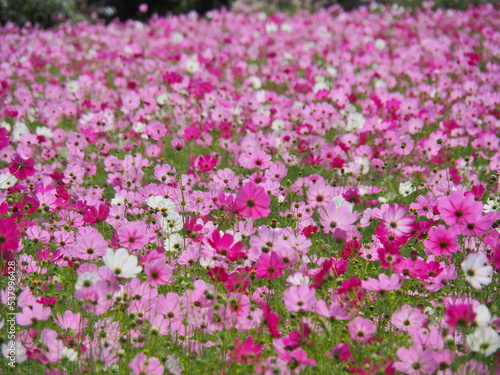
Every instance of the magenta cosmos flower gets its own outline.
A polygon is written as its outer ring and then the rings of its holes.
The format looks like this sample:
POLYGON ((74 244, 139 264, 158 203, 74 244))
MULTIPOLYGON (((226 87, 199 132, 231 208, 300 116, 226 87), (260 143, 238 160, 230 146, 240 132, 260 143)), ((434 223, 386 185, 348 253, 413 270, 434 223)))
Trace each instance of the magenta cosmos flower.
POLYGON ((269 208, 271 201, 270 197, 263 188, 252 183, 246 183, 241 189, 237 197, 235 202, 241 216, 256 219, 268 216, 271 212, 269 208))
POLYGON ((428 239, 423 241, 425 246, 433 255, 438 256, 444 255, 448 256, 460 249, 460 245, 458 243, 458 239, 457 235, 454 231, 450 229, 446 229, 445 225, 440 225, 437 227, 431 229, 428 233, 428 239))
POLYGON ((21 236, 16 223, 14 219, 0 219, 0 254, 6 251, 10 251, 14 252, 17 250, 21 236))
POLYGON ((34 165, 35 163, 33 158, 23 159, 18 153, 12 158, 12 162, 9 166, 9 172, 13 175, 20 180, 23 180, 35 174, 35 170, 34 165))
POLYGON ((282 259, 276 252, 270 254, 268 253, 263 253, 258 262, 255 269, 256 275, 259 279, 265 278, 272 279, 279 277, 283 274, 283 270, 285 265, 282 259))

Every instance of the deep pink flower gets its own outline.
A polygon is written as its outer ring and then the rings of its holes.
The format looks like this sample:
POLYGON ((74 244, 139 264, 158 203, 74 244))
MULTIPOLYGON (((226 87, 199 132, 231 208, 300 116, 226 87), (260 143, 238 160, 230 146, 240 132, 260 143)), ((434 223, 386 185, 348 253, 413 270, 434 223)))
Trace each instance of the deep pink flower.
POLYGON ((237 271, 231 272, 228 276, 228 278, 225 283, 225 288, 230 291, 235 292, 243 292, 251 283, 250 274, 243 270, 239 270, 241 271, 237 271))
POLYGON ((93 206, 89 206, 85 212, 84 219, 85 222, 91 224, 97 224, 101 222, 103 222, 108 218, 110 210, 108 206, 105 204, 101 204, 97 210, 97 208, 93 206))
POLYGON ((457 251, 461 247, 458 243, 458 238, 456 234, 453 230, 447 229, 444 225, 440 225, 437 227, 431 229, 428 233, 428 239, 424 240, 424 244, 429 251, 435 256, 439 256, 443 255, 448 256, 457 251))
POLYGON ((221 266, 212 266, 207 272, 207 273, 212 281, 217 282, 226 282, 228 279, 228 274, 226 268, 225 268, 221 266))
POLYGON ((218 162, 216 158, 209 154, 207 154, 207 155, 199 157, 197 163, 198 168, 202 171, 200 172, 206 173, 211 171, 216 167, 218 162))
POLYGON ((35 170, 34 166, 35 162, 33 158, 23 159, 19 154, 15 154, 9 166, 9 172, 13 175, 20 180, 23 180, 35 174, 35 170))
POLYGON ((270 253, 263 253, 260 258, 256 265, 255 270, 257 278, 261 279, 266 278, 271 280, 279 277, 283 274, 283 270, 285 266, 285 264, 280 256, 276 252, 270 253))
POLYGON ((358 204, 360 201, 361 196, 360 195, 359 190, 356 188, 352 187, 348 189, 347 190, 346 192, 342 194, 342 196, 346 201, 351 203, 354 204, 358 204))
POLYGON ((475 320, 476 314, 472 306, 468 304, 456 304, 454 305, 447 305, 445 312, 445 321, 449 326, 454 327, 458 327, 463 328, 467 326, 475 320))
POLYGON ((343 362, 348 362, 352 355, 350 349, 349 345, 344 343, 338 343, 340 344, 336 344, 328 354, 329 357, 336 361, 343 362))
POLYGON ((8 146, 8 145, 10 141, 10 137, 8 137, 8 130, 5 128, 0 128, 0 151, 8 146))
POLYGON ((217 230, 212 233, 212 239, 207 239, 208 242, 213 249, 219 254, 225 257, 231 261, 236 261, 237 259, 245 256, 246 252, 244 251, 243 242, 236 239, 229 233, 225 233, 217 230))
POLYGON ((17 251, 19 243, 21 236, 17 225, 14 219, 0 219, 0 253, 4 254, 3 253, 8 251, 13 252, 17 251))
POLYGON ((237 361, 245 363, 256 362, 260 358, 262 351, 262 345, 258 344, 254 346, 254 340, 252 337, 248 337, 243 344, 240 339, 236 338, 233 352, 232 353, 232 358, 237 361))
POLYGON ((242 187, 237 196, 235 203, 241 216, 256 219, 268 216, 271 211, 269 207, 271 202, 271 198, 263 188, 252 183, 247 183, 242 187))
POLYGON ((275 338, 279 338, 281 334, 280 333, 277 328, 279 324, 279 315, 276 313, 272 312, 271 308, 267 305, 261 302, 260 304, 263 310, 264 318, 264 320, 268 327, 270 332, 271 336, 275 338))

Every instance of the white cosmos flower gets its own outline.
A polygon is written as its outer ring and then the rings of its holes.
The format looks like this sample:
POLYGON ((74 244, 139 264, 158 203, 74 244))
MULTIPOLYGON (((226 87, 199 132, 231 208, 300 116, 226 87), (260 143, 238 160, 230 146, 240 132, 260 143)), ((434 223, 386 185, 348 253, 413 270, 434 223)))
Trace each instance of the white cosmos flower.
POLYGON ((78 357, 78 353, 73 349, 65 347, 64 347, 62 351, 63 358, 65 358, 69 360, 70 362, 74 362, 76 361, 78 357))
POLYGON ((349 211, 348 210, 349 214, 352 214, 354 205, 351 203, 347 201, 341 196, 336 196, 332 198, 332 200, 335 204, 337 211, 340 207, 344 206, 348 207, 349 211))
POLYGON ((154 209, 160 210, 162 213, 171 214, 175 212, 175 204, 169 199, 165 198, 162 196, 151 196, 147 199, 146 204, 147 202, 148 206, 154 209))
POLYGON ((298 286, 305 285, 309 285, 310 281, 310 278, 302 273, 301 272, 297 272, 292 275, 291 275, 285 280, 288 282, 293 285, 298 286))
POLYGON ((104 263, 108 268, 114 272, 117 277, 128 278, 134 278, 142 271, 142 267, 138 266, 138 259, 135 255, 130 255, 125 248, 120 248, 115 252, 113 249, 109 248, 106 254, 103 258, 104 263))
POLYGON ((481 305, 474 307, 473 308, 473 309, 476 314, 476 316, 474 320, 476 324, 480 327, 483 327, 488 326, 491 321, 491 314, 487 306, 481 304, 481 305))
POLYGON ((115 205, 120 206, 125 203, 126 199, 124 198, 126 197, 116 196, 111 200, 111 204, 115 205))
POLYGON ((75 291, 79 290, 83 287, 89 287, 91 286, 100 279, 98 273, 94 272, 87 272, 89 271, 82 273, 78 278, 75 285, 75 291))
POLYGON ((176 212, 172 212, 174 213, 167 215, 167 217, 165 217, 161 216, 161 221, 160 221, 162 229, 167 233, 172 233, 180 231, 183 227, 183 223, 182 216, 176 213, 176 212))
POLYGON ((183 249, 184 247, 184 240, 182 236, 176 233, 174 233, 169 235, 169 237, 164 240, 164 245, 165 251, 170 252, 177 252, 183 249))
POLYGON ((406 197, 414 192, 416 189, 411 181, 406 181, 408 182, 400 183, 399 189, 399 193, 404 197, 406 197))
POLYGON ((11 357, 15 356, 15 362, 17 363, 21 363, 25 361, 26 361, 27 357, 26 352, 27 352, 25 348, 21 343, 20 341, 16 341, 15 344, 15 349, 11 348, 4 344, 2 346, 2 353, 4 357, 10 359, 9 357, 11 357))
POLYGON ((486 285, 490 284, 492 280, 491 276, 493 272, 493 268, 491 265, 487 265, 487 259, 486 255, 482 254, 475 253, 471 253, 461 264, 461 268, 465 275, 465 279, 476 289, 481 289, 482 285, 486 285))
POLYGON ((488 356, 496 352, 500 347, 500 336, 493 328, 489 327, 480 327, 473 333, 467 336, 467 342, 470 347, 472 351, 481 353, 488 356))
POLYGON ((168 215, 175 213, 176 206, 175 205, 170 199, 166 199, 164 198, 157 203, 157 207, 160 212, 161 212, 163 216, 168 215))
POLYGON ((167 360, 165 364, 165 367, 168 371, 170 373, 173 375, 182 375, 183 371, 182 366, 180 362, 176 357, 172 355, 167 355, 167 360))
POLYGON ((491 197, 493 198, 488 198, 486 203, 483 207, 483 212, 486 213, 494 211, 499 211, 500 209, 500 201, 499 197, 491 197))
POLYGON ((10 173, 8 172, 4 174, 0 174, 0 189, 6 189, 15 185, 17 181, 17 178, 10 173))

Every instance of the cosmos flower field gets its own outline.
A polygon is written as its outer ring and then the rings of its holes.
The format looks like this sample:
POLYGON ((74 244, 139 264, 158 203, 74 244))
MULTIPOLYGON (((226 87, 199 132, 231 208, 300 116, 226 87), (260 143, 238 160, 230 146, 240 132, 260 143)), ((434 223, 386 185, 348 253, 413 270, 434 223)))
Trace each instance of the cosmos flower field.
POLYGON ((500 254, 499 143, 500 121, 500 11, 489 4, 464 11, 435 9, 428 2, 425 9, 363 8, 346 14, 338 7, 294 15, 213 11, 203 18, 193 14, 135 22, 103 24, 65 23, 52 30, 6 26, 0 29, 0 269, 1 374, 414 374, 496 374, 500 372, 500 254))

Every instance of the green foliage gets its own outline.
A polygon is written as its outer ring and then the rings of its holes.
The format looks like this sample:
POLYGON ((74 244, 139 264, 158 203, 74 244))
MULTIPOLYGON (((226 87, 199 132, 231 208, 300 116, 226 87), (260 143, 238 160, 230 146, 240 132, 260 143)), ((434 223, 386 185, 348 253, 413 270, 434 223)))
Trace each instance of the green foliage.
POLYGON ((0 0, 0 22, 4 24, 10 21, 19 26, 23 26, 27 21, 34 25, 38 23, 41 27, 46 28, 54 26, 57 22, 66 18, 75 16, 74 3, 69 0, 0 0))

